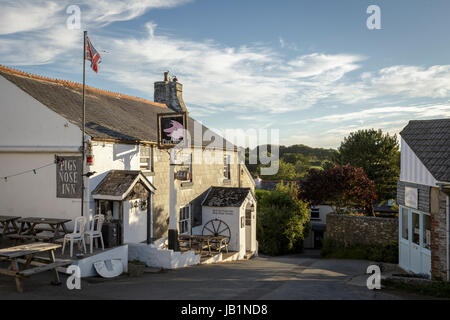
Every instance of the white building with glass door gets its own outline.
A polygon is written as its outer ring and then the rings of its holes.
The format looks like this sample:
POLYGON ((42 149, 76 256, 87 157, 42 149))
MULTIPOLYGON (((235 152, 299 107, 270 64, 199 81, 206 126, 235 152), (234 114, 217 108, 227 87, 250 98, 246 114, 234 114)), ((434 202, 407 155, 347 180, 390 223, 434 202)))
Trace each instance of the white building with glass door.
POLYGON ((434 120, 412 121, 401 131, 401 172, 398 184, 397 199, 399 206, 399 265, 404 269, 413 273, 427 276, 434 279, 449 280, 449 205, 450 183, 450 119, 434 120))

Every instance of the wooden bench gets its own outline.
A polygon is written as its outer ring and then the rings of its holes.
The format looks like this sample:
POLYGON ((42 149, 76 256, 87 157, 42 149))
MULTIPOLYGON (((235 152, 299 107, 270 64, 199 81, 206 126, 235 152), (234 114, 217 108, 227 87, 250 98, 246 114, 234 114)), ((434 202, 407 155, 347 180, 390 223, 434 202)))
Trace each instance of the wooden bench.
POLYGON ((17 272, 16 274, 23 277, 28 277, 35 274, 55 269, 59 267, 63 267, 71 264, 73 262, 69 260, 60 260, 62 261, 58 261, 40 266, 32 268, 30 268, 17 272))
POLYGON ((61 284, 57 269, 59 267, 71 264, 69 261, 56 261, 54 251, 62 246, 60 244, 35 242, 18 246, 0 249, 0 259, 4 259, 11 262, 9 268, 5 269, 0 269, 0 274, 14 277, 15 279, 17 291, 21 293, 23 292, 23 283, 22 279, 41 272, 53 270, 54 280, 51 284, 61 284), (44 253, 48 253, 48 260, 43 261, 44 265, 32 268, 29 268, 32 264, 43 260, 36 256, 44 253), (19 267, 19 260, 25 260, 22 271, 19 267))
POLYGON ((53 239, 53 236, 47 235, 48 236, 40 235, 26 235, 14 234, 10 234, 5 236, 7 237, 14 240, 23 240, 21 241, 30 240, 45 241, 49 241, 53 239))

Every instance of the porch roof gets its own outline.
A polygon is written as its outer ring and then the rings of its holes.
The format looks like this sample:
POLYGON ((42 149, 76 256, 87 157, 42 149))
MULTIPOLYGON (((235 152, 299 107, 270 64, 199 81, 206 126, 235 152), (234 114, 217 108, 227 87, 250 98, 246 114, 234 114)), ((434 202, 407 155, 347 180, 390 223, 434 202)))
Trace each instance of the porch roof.
POLYGON ((216 187, 212 186, 209 191, 202 203, 203 206, 218 207, 240 207, 250 193, 254 199, 254 197, 250 188, 224 187, 216 187))
POLYGON ((154 193, 156 189, 140 171, 124 170, 111 170, 103 179, 92 192, 93 199, 99 199, 116 200, 120 201, 127 197, 129 193, 133 188, 138 181, 140 181, 147 187, 150 192, 154 193))

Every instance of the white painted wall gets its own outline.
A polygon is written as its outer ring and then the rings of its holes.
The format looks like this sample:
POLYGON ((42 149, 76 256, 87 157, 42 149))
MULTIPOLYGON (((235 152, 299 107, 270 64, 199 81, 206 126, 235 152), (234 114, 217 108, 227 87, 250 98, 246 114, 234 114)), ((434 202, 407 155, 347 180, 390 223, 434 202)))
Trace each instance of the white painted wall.
POLYGON ((231 233, 231 237, 229 245, 229 250, 234 251, 239 251, 242 258, 245 254, 245 227, 243 228, 240 227, 241 217, 243 213, 240 207, 211 207, 203 206, 202 211, 202 225, 194 228, 192 232, 195 236, 195 234, 201 235, 204 225, 208 223, 211 220, 215 219, 219 219, 225 222, 229 226, 231 233), (218 214, 213 212, 218 210, 230 212, 232 214, 218 214))
MULTIPOLYGON (((231 231, 231 237, 229 245, 229 250, 239 252, 239 259, 242 259, 246 253, 246 233, 245 222, 243 227, 241 227, 241 218, 245 216, 245 209, 247 204, 251 197, 250 194, 240 207, 213 207, 203 206, 202 211, 202 225, 192 229, 192 233, 195 235, 201 235, 204 225, 208 223, 210 220, 219 219, 225 222, 229 227, 231 231), (224 212, 229 212, 232 214, 214 213, 218 210, 224 212)), ((256 240, 256 216, 252 223, 252 232, 251 249, 254 253, 257 247, 256 240)))
POLYGON ((37 147, 42 149, 50 147, 54 149, 63 148, 75 148, 75 150, 81 146, 81 130, 53 111, 33 98, 0 75, 0 108, 1 112, 0 123, 0 150, 5 150, 9 148, 13 150, 18 147, 26 147, 34 149, 37 147))
MULTIPOLYGON (((53 162, 55 155, 65 156, 80 155, 79 149, 81 145, 81 130, 67 120, 36 100, 0 75, 0 108, 1 112, 0 123, 0 176, 7 176, 49 164, 53 162)), ((26 217, 52 217, 73 219, 81 214, 81 204, 80 199, 72 199, 56 198, 56 166, 52 165, 37 171, 36 176, 32 172, 22 175, 9 178, 7 182, 0 180, 0 214, 8 214, 26 217)))
MULTIPOLYGON (((68 199, 56 197, 56 164, 37 171, 36 175, 32 172, 15 177, 9 178, 7 182, 0 180, 0 215, 14 215, 24 217, 37 217, 62 218, 73 219, 81 214, 81 199, 68 199)), ((52 163, 54 160, 54 154, 42 153, 0 153, 0 176, 6 176, 18 172, 52 163)))
POLYGON ((88 168, 91 172, 95 172, 97 173, 90 177, 90 194, 107 174, 111 170, 139 170, 139 146, 137 145, 121 144, 97 142, 93 141, 92 144, 92 149, 94 156, 94 164, 88 168))
POLYGON ((94 264, 95 262, 116 259, 120 259, 122 262, 124 273, 128 272, 128 245, 123 245, 118 247, 107 249, 92 256, 89 256, 83 259, 78 260, 74 258, 73 265, 78 265, 80 268, 82 278, 87 277, 92 277, 98 275, 95 269, 94 264))
POLYGON ((137 199, 129 201, 123 201, 123 213, 124 243, 139 243, 143 242, 147 240, 147 209, 141 211, 140 207, 141 199, 137 199), (133 205, 137 202, 138 206, 136 209, 133 205))
POLYGON ((417 184, 425 185, 430 186, 436 186, 437 181, 423 164, 413 151, 403 139, 401 139, 401 164, 400 181, 409 182, 417 184))
POLYGON ((193 251, 188 251, 183 253, 159 248, 152 244, 149 245, 145 244, 129 244, 128 258, 130 261, 137 260, 145 263, 149 267, 155 267, 167 269, 174 269, 186 267, 199 264, 200 262, 200 256, 193 251))

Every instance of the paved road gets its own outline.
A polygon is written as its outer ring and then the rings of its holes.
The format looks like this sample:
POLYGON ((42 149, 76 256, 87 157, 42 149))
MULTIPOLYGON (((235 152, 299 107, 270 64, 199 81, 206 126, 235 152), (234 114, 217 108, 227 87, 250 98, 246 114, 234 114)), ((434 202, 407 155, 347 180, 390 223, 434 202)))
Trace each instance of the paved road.
POLYGON ((248 261, 198 266, 161 273, 147 273, 140 277, 135 278, 124 276, 114 280, 92 279, 82 280, 82 289, 70 291, 64 286, 55 287, 50 285, 51 273, 45 273, 25 280, 25 292, 21 295, 15 292, 15 284, 11 277, 0 276, 0 299, 35 299, 177 299, 309 299, 395 299, 412 298, 401 294, 384 290, 376 291, 371 291, 366 288, 365 284, 367 277, 364 273, 370 263, 366 261, 344 260, 323 260, 318 258, 305 256, 287 256, 275 258, 258 257, 248 261))

